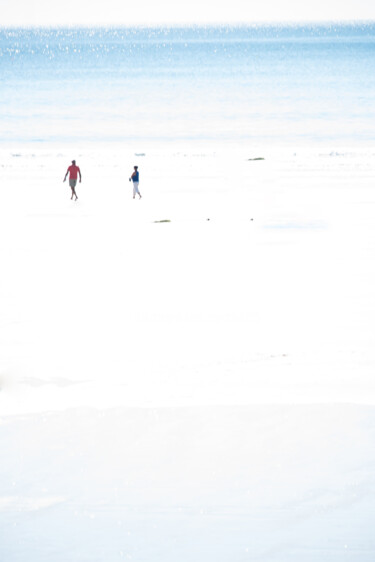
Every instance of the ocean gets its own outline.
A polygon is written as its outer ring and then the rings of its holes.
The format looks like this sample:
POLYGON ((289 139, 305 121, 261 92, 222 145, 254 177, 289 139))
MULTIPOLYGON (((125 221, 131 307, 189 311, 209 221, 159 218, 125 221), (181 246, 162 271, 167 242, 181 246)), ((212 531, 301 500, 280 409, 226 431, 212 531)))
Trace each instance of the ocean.
POLYGON ((288 25, 281 26, 158 28, 112 28, 0 29, 0 146, 20 144, 46 146, 51 143, 68 144, 155 143, 198 142, 243 143, 272 146, 299 146, 325 143, 334 146, 371 146, 374 140, 375 120, 375 23, 357 24, 288 25))

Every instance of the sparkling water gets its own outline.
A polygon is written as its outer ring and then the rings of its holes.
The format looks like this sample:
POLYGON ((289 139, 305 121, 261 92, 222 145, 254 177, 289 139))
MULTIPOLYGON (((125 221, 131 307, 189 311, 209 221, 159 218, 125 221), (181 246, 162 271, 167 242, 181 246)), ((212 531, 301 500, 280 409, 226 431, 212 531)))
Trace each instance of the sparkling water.
POLYGON ((374 139, 375 121, 375 24, 360 25, 260 26, 246 27, 140 28, 0 29, 0 143, 80 143, 205 141, 271 144, 278 146, 331 142, 337 145, 371 145, 374 139))

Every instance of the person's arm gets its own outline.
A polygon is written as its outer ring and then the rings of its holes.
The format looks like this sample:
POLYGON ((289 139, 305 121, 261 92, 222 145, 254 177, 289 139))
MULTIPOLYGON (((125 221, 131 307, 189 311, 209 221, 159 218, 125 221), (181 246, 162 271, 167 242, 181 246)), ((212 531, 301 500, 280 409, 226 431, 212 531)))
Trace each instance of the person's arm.
POLYGON ((81 183, 81 178, 82 178, 80 169, 78 167, 79 180, 81 183))
POLYGON ((68 176, 69 169, 68 169, 63 180, 64 183, 66 180, 67 174, 68 176))

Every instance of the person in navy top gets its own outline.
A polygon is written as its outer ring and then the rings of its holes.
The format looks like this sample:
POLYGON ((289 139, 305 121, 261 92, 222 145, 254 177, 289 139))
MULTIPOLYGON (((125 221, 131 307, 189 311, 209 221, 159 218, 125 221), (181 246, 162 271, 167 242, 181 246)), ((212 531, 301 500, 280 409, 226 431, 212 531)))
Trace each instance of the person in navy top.
POLYGON ((139 177, 138 166, 134 166, 134 171, 129 179, 129 181, 132 181, 133 183, 133 199, 134 199, 136 194, 138 194, 140 200, 141 196, 142 197, 139 191, 139 177))

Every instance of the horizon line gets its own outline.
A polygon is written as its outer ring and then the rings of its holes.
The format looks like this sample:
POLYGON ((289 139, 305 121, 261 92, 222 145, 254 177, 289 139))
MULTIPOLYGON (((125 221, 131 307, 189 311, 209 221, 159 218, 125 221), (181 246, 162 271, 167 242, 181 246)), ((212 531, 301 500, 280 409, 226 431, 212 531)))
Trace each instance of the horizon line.
POLYGON ((299 20, 259 20, 251 22, 203 22, 199 23, 191 22, 172 22, 136 23, 126 24, 112 23, 102 24, 98 23, 86 24, 52 23, 30 24, 21 23, 17 24, 12 23, 6 24, 0 24, 0 29, 78 29, 128 29, 141 28, 145 29, 162 28, 205 28, 224 27, 241 28, 265 26, 277 26, 281 27, 291 26, 296 27, 310 25, 330 26, 331 25, 368 25, 375 24, 375 18, 367 19, 348 19, 329 19, 299 20))

